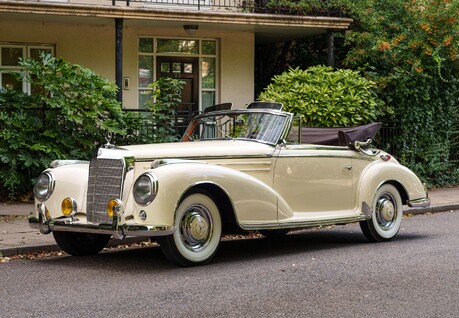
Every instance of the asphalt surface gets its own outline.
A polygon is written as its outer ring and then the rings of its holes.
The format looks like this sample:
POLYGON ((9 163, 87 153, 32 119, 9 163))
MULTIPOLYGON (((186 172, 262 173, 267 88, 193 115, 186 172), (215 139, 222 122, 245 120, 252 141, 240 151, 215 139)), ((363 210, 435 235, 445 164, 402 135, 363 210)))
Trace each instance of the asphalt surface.
MULTIPOLYGON (((31 203, 4 203, 0 202, 0 256, 11 256, 30 253, 53 251, 59 250, 52 235, 43 235, 28 226, 27 216, 31 214, 35 206, 31 203)), ((431 200, 431 206, 427 208, 415 209, 406 209, 405 214, 420 214, 441 212, 459 209, 459 187, 434 189, 428 193, 431 200)), ((136 242, 148 239, 146 238, 134 238, 127 241, 121 241, 111 240, 111 246, 121 244, 127 242, 136 242)))
POLYGON ((176 267, 167 262, 157 247, 137 249, 116 250, 89 257, 45 257, 33 260, 17 259, 0 265, 0 280, 3 286, 0 290, 0 316, 5 317, 181 317, 413 317, 456 317, 459 310, 459 231, 459 211, 409 217, 404 219, 399 233, 393 241, 373 244, 366 241, 357 223, 318 230, 314 229, 290 234, 280 241, 261 238, 223 241, 212 263, 206 266, 187 268, 176 267))

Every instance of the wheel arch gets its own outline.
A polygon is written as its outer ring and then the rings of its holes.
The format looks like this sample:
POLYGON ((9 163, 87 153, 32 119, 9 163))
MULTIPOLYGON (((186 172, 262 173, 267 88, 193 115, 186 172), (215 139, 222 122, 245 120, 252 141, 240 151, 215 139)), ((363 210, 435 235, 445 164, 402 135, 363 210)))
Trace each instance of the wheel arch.
POLYGON ((201 193, 209 196, 214 201, 218 208, 222 220, 223 232, 225 234, 238 232, 242 231, 236 218, 235 213, 234 206, 227 192, 217 184, 209 182, 202 182, 194 185, 188 188, 181 196, 177 203, 177 207, 185 198, 194 193, 201 193))
POLYGON ((408 193, 404 186, 399 182, 395 180, 388 180, 379 185, 381 186, 385 184, 390 184, 394 186, 396 188, 400 195, 402 200, 402 204, 405 205, 407 205, 409 200, 408 193))

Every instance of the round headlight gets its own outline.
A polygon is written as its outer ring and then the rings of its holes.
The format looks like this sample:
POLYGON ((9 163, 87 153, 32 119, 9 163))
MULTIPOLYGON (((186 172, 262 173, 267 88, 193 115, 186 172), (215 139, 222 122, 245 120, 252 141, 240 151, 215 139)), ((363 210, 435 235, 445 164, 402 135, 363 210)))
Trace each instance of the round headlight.
POLYGON ((54 189, 55 181, 54 177, 52 173, 48 171, 45 171, 38 177, 34 186, 33 192, 35 197, 37 200, 42 202, 47 200, 51 195, 54 189))
POLYGON ((133 196, 135 201, 140 205, 145 206, 151 203, 155 199, 158 189, 158 182, 156 178, 153 174, 149 173, 144 173, 136 179, 133 189, 133 196))

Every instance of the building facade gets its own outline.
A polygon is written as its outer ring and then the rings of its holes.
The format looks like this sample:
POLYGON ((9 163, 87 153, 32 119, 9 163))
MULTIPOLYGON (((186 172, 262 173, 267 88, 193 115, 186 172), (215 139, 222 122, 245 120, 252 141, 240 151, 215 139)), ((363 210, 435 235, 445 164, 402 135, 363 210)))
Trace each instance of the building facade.
POLYGON ((232 102, 235 107, 242 107, 254 99, 254 83, 255 47, 257 43, 266 43, 317 35, 332 30, 344 30, 352 23, 349 19, 318 14, 314 16, 302 15, 288 15, 270 9, 266 0, 249 1, 245 0, 148 0, 126 1, 104 0, 35 0, 10 1, 0 0, 0 85, 12 87, 32 94, 32 89, 28 83, 18 83, 9 72, 20 70, 18 64, 19 58, 37 57, 40 51, 45 51, 74 63, 89 68, 95 72, 116 82, 120 89, 119 98, 125 109, 142 109, 152 87, 148 86, 163 75, 183 79, 186 83, 182 98, 184 105, 194 113, 216 103, 232 102))

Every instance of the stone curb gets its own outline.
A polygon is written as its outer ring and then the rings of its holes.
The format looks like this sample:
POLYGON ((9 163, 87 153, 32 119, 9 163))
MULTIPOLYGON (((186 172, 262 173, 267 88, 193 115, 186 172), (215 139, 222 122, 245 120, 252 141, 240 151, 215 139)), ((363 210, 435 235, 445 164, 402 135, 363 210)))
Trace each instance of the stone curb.
MULTIPOLYGON (((32 246, 31 245, 27 246, 27 245, 19 247, 0 249, 0 255, 4 257, 8 257, 26 254, 35 253, 43 253, 50 252, 61 251, 60 247, 54 243, 49 244, 45 244, 32 246)), ((130 237, 123 240, 113 239, 108 243, 107 247, 116 247, 121 245, 138 243, 150 240, 148 237, 130 237)))

